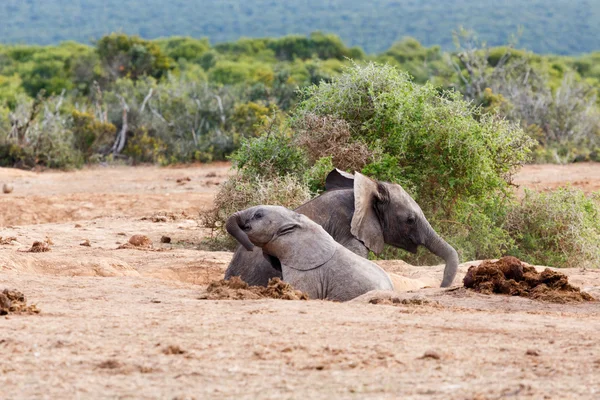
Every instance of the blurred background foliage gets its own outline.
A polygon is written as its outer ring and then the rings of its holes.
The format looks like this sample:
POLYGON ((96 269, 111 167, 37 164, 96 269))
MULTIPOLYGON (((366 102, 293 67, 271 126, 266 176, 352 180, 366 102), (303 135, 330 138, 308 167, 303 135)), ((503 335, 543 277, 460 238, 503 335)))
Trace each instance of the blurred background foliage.
POLYGON ((351 0, 290 0, 284 1, 260 0, 224 0, 214 1, 180 0, 76 0, 72 1, 50 0, 3 0, 0 4, 0 15, 7 16, 0 25, 0 41, 7 43, 53 44, 68 40, 88 43, 114 31, 150 39, 180 35, 196 37, 209 37, 213 43, 232 42, 241 37, 279 37, 291 34, 307 34, 326 27, 329 32, 337 34, 345 43, 362 48, 368 53, 380 53, 388 50, 399 37, 412 36, 427 46, 440 45, 446 52, 454 48, 449 32, 461 25, 478 32, 492 46, 502 45, 506 39, 506 33, 516 31, 518 27, 523 26, 523 46, 537 53, 571 55, 593 51, 600 48, 600 3, 592 0, 567 1, 563 0, 478 0, 373 0, 369 1, 351 0))
POLYGON ((338 77, 354 62, 387 64, 407 73, 415 84, 428 84, 440 91, 449 90, 459 94, 473 105, 478 117, 493 112, 519 125, 536 142, 532 161, 563 162, 599 159, 599 105, 597 94, 600 83, 600 52, 577 56, 541 55, 517 48, 516 40, 510 39, 501 47, 488 47, 474 32, 460 29, 453 34, 453 51, 446 51, 440 46, 426 47, 414 38, 403 38, 378 54, 368 54, 359 47, 349 47, 336 35, 319 32, 275 38, 247 38, 212 45, 207 38, 172 37, 149 40, 120 33, 103 36, 91 45, 69 42, 49 46, 10 44, 0 45, 0 164, 30 168, 39 165, 63 168, 77 166, 87 162, 107 161, 168 163, 225 160, 247 138, 257 137, 271 123, 294 109, 303 89, 338 77))

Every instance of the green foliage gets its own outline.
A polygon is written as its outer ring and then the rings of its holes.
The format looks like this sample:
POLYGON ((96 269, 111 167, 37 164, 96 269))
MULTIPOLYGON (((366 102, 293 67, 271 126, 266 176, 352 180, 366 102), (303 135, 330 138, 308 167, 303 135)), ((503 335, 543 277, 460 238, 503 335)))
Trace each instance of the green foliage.
POLYGON ((104 122, 98 121, 93 114, 73 110, 72 115, 72 122, 73 144, 75 149, 81 153, 87 162, 94 153, 108 153, 116 132, 116 128, 113 124, 104 122))
POLYGON ((149 135, 147 129, 142 127, 136 131, 134 135, 129 139, 123 153, 133 159, 137 163, 153 163, 166 164, 169 162, 165 157, 167 147, 161 139, 149 135))
POLYGON ((302 101, 292 117, 290 125, 295 132, 292 140, 286 135, 267 135, 246 142, 235 155, 236 166, 242 175, 264 178, 292 173, 314 191, 318 190, 325 168, 331 168, 334 159, 348 160, 348 148, 354 149, 349 154, 365 153, 360 157, 347 163, 350 171, 363 164, 362 171, 375 178, 403 184, 420 204, 429 220, 438 231, 459 249, 464 258, 498 256, 509 239, 501 225, 509 203, 511 192, 509 186, 512 174, 527 158, 533 143, 519 127, 493 114, 482 114, 455 92, 441 92, 430 84, 416 85, 407 75, 388 65, 371 64, 355 65, 329 83, 311 86, 303 91, 302 101), (299 146, 291 150, 290 139, 299 146), (319 153, 324 148, 329 157, 319 153), (331 132, 328 137, 319 132, 331 132))
POLYGON ((208 39, 205 38, 201 39, 196 39, 189 37, 179 37, 178 36, 155 40, 156 42, 166 56, 177 61, 183 60, 195 62, 199 61, 202 55, 210 49, 210 45, 208 39))
POLYGON ((300 149, 293 145, 291 138, 284 129, 274 132, 270 132, 257 138, 244 140, 241 145, 239 150, 235 152, 231 158, 235 168, 239 170, 244 174, 251 177, 261 177, 267 179, 288 175, 294 175, 300 177, 306 169, 307 164, 305 155, 300 149))
POLYGON ((350 57, 358 58, 362 58, 364 54, 361 49, 348 49, 339 37, 331 34, 324 34, 320 32, 313 32, 308 37, 301 35, 292 35, 283 37, 279 39, 272 39, 266 42, 266 46, 273 51, 278 59, 290 61, 297 58, 302 59, 307 59, 315 57, 323 60, 330 59, 342 59, 350 57))
MULTIPOLYGON (((122 149, 132 161, 151 160, 159 163, 222 160, 239 147, 243 138, 259 136, 269 116, 282 112, 294 113, 288 128, 294 131, 305 130, 306 135, 294 135, 293 144, 306 148, 309 162, 305 169, 321 158, 331 156, 333 164, 341 168, 362 170, 392 181, 400 176, 409 189, 413 188, 408 165, 413 161, 401 154, 414 151, 419 146, 435 146, 434 138, 424 135, 435 118, 454 118, 453 113, 473 113, 477 124, 496 113, 521 126, 537 142, 536 159, 563 162, 596 158, 600 144, 600 115, 596 93, 600 82, 595 66, 597 53, 578 58, 535 55, 508 47, 485 50, 477 47, 470 53, 479 64, 474 78, 458 61, 458 53, 447 54, 439 46, 427 47, 410 37, 397 41, 383 54, 367 56, 359 49, 347 47, 336 35, 315 32, 307 36, 295 35, 278 38, 246 38, 212 47, 207 39, 184 37, 163 38, 151 41, 120 33, 106 36, 95 42, 95 47, 69 42, 56 46, 0 45, 0 108, 4 110, 0 124, 0 135, 9 136, 14 113, 24 102, 24 94, 31 101, 41 93, 63 99, 57 112, 64 125, 66 142, 74 153, 88 161, 103 159, 124 123, 123 110, 128 108, 125 140, 137 142, 122 149), (387 63, 414 76, 413 82, 424 83, 423 87, 412 84, 404 87, 419 105, 402 104, 399 98, 378 99, 378 107, 387 107, 385 112, 374 109, 360 87, 350 101, 358 101, 358 114, 352 117, 309 111, 293 111, 306 87, 322 83, 331 85, 351 63, 346 57, 357 59, 365 58, 387 63), (89 112, 98 121, 115 126, 117 131, 105 131, 103 145, 86 146, 79 127, 73 125, 73 110, 89 112), (444 114, 427 105, 432 96, 443 93, 444 101, 457 104, 458 94, 444 91, 460 89, 482 109, 456 110, 444 114), (393 119, 394 107, 402 113, 422 106, 424 115, 395 123, 393 119), (477 87, 477 97, 470 96, 465 89, 464 78, 471 79, 477 87), (410 141, 403 138, 413 127, 416 133, 410 141), (366 121, 358 128, 353 118, 366 121), (366 113, 380 113, 372 121, 366 113), (340 149, 336 154, 330 154, 329 148, 340 149), (504 63, 506 54, 510 54, 509 63, 504 63), (508 73, 500 73, 509 64, 508 73)), ((453 144, 451 158, 473 149, 463 144, 467 135, 495 135, 489 132, 480 132, 464 125, 464 137, 453 144)), ((441 176, 459 187, 463 184, 447 174, 441 176)), ((504 130, 503 122, 494 120, 487 125, 497 124, 500 133, 504 130)), ((42 124, 43 130, 55 125, 42 124)), ((383 80, 378 85, 390 85, 383 80)))
POLYGON ((151 76, 157 78, 164 76, 171 67, 171 60, 164 54, 156 43, 144 40, 136 36, 128 36, 124 34, 116 34, 112 34, 101 38, 96 44, 96 48, 101 61, 111 77, 115 79, 119 77, 128 77, 135 80, 144 75, 151 76))
POLYGON ((325 186, 325 180, 328 174, 336 167, 332 160, 333 156, 326 156, 318 159, 311 168, 306 171, 304 176, 304 180, 310 192, 314 194, 318 194, 324 190, 325 186))
POLYGON ((246 64, 229 61, 218 61, 211 70, 209 76, 210 80, 219 84, 228 85, 239 84, 249 80, 250 73, 250 67, 246 64))
POLYGON ((224 0, 200 3, 190 0, 167 2, 163 0, 101 0, 80 0, 76 2, 45 0, 42 7, 33 7, 29 1, 5 0, 0 3, 0 15, 5 15, 0 32, 0 42, 19 43, 53 44, 66 40, 87 41, 98 38, 107 32, 118 31, 148 39, 178 35, 209 38, 214 43, 231 42, 243 37, 278 37, 288 34, 304 34, 325 29, 340 36, 348 45, 361 47, 370 53, 383 51, 399 38, 412 36, 428 46, 440 45, 447 50, 452 49, 451 31, 460 25, 482 32, 482 39, 494 46, 502 45, 507 37, 518 27, 523 27, 522 44, 537 53, 576 54, 598 50, 600 46, 600 7, 598 2, 590 1, 569 2, 562 0, 507 0, 503 1, 479 0, 475 6, 473 1, 465 0, 440 1, 436 0, 372 0, 368 2, 356 0, 311 0, 276 2, 265 0, 224 0))
POLYGON ((559 267, 597 267, 600 262, 600 193, 588 196, 580 190, 572 188, 563 188, 550 192, 540 193, 526 190, 524 196, 510 211, 506 220, 506 227, 515 243, 508 253, 534 264, 549 265, 559 267))
POLYGON ((35 159, 29 150, 14 143, 10 142, 4 142, 0 144, 0 167, 30 166, 35 165, 35 159))

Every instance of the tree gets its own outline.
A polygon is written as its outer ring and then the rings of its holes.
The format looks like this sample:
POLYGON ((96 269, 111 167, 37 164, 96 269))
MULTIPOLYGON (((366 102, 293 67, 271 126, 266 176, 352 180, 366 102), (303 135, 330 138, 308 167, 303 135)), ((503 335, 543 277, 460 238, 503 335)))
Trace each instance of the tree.
POLYGON ((172 67, 172 62, 161 50, 157 43, 144 40, 136 36, 128 36, 124 34, 117 34, 113 33, 100 39, 96 44, 96 49, 105 69, 113 80, 122 77, 128 77, 135 80, 144 75, 150 76, 158 79, 165 75, 172 67))

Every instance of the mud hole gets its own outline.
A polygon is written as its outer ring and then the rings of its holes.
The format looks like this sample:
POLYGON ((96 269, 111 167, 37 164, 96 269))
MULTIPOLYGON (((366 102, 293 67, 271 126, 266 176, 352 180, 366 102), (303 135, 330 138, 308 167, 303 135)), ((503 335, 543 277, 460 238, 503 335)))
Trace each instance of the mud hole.
POLYGON ((35 304, 31 305, 27 305, 27 301, 25 296, 22 292, 15 290, 4 289, 0 294, 0 315, 15 314, 36 314, 40 313, 40 311, 35 304))
POLYGON ((205 292, 198 298, 209 300, 255 300, 269 298, 287 300, 309 300, 308 295, 300 291, 295 289, 289 284, 280 280, 279 278, 274 278, 270 280, 267 287, 255 286, 250 286, 238 277, 233 277, 229 280, 224 280, 214 281, 209 284, 205 292))
POLYGON ((547 268, 539 274, 534 267, 523 264, 518 258, 507 256, 495 262, 485 261, 478 266, 470 267, 463 281, 465 287, 484 294, 493 294, 493 293, 525 297, 537 300, 558 303, 565 303, 589 301, 596 301, 592 296, 569 284, 567 276, 559 272, 554 271, 547 268))

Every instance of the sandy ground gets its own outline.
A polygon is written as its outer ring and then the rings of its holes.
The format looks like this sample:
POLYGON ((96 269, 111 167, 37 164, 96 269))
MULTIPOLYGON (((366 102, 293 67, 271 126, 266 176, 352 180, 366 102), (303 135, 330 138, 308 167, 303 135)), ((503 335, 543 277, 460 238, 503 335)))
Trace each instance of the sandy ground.
POLYGON ((559 165, 550 164, 542 165, 527 165, 523 167, 519 173, 515 176, 514 183, 522 188, 528 188, 538 190, 546 190, 569 185, 576 188, 579 188, 589 193, 600 190, 600 163, 573 163, 575 164, 559 165))
MULTIPOLYGON (((98 167, 81 171, 34 173, 0 168, 0 181, 14 184, 14 193, 0 196, 0 236, 17 238, 11 245, 0 245, 0 288, 18 288, 43 311, 38 315, 11 315, 0 318, 0 399, 137 398, 203 399, 394 398, 494 399, 501 398, 600 398, 600 303, 562 305, 542 303, 520 298, 478 295, 456 286, 450 290, 437 289, 444 266, 414 267, 400 261, 384 261, 379 264, 396 277, 406 291, 395 293, 371 293, 348 303, 273 300, 213 301, 199 299, 208 282, 221 278, 232 253, 199 251, 200 242, 209 233, 197 223, 197 211, 210 206, 219 183, 227 176, 227 164, 179 168, 127 167, 98 167), (154 246, 147 250, 116 249, 134 234, 148 235, 154 246), (26 253, 34 241, 50 240, 50 253, 26 253), (394 296, 407 300, 407 304, 370 304, 369 299, 394 296), (159 243, 162 236, 171 237, 171 244, 159 243), (79 245, 87 240, 90 247, 79 245)), ((517 184, 542 190, 569 182, 588 191, 600 189, 600 164, 576 164, 567 166, 528 166, 516 177, 517 184)), ((600 270, 563 270, 575 284, 600 299, 600 270)), ((473 262, 460 266, 460 279, 473 262)))

